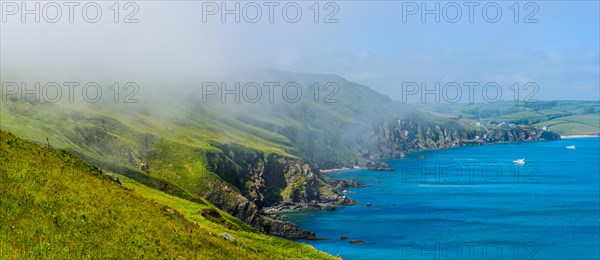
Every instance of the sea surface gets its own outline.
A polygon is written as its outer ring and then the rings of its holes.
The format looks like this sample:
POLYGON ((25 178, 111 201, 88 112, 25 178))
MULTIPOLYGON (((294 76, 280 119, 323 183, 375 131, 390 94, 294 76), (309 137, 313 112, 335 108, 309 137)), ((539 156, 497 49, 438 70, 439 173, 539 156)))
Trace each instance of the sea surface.
POLYGON ((410 154, 405 158, 385 161, 397 170, 392 172, 379 172, 364 170, 355 170, 331 174, 337 178, 350 178, 362 181, 369 187, 349 189, 346 195, 358 201, 355 206, 341 207, 332 211, 309 211, 286 213, 290 220, 328 240, 318 241, 300 240, 333 255, 340 255, 345 259, 600 259, 600 138, 578 138, 544 142, 499 144, 415 153, 410 154), (511 161, 525 157, 525 165, 517 165, 511 161), (365 244, 351 244, 351 240, 363 240, 365 244), (573 144, 577 149, 566 149, 573 144), (341 236, 349 237, 342 241, 341 236))

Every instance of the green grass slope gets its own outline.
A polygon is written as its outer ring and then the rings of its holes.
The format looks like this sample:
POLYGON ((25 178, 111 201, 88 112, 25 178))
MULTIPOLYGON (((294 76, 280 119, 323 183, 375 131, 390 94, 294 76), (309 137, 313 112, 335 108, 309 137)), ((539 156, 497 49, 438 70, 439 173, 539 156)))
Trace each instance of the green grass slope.
MULTIPOLYGON (((27 99, 23 100, 18 96, 3 97, 0 107, 0 128, 42 145, 48 139, 54 147, 69 150, 84 160, 100 167, 129 177, 143 184, 192 201, 200 194, 226 209, 213 199, 224 196, 224 200, 239 202, 240 194, 246 196, 250 194, 249 188, 254 182, 247 176, 248 164, 230 151, 225 153, 224 147, 238 147, 238 155, 248 153, 263 161, 271 155, 302 160, 320 168, 354 164, 357 157, 359 135, 370 131, 374 122, 401 115, 411 110, 368 88, 345 80, 335 75, 306 74, 274 71, 251 79, 258 81, 298 82, 303 89, 304 98, 297 103, 283 102, 279 97, 274 103, 238 104, 222 103, 217 94, 215 102, 203 102, 197 89, 185 89, 157 92, 140 92, 140 103, 130 104, 115 104, 111 99, 89 104, 63 102, 47 103, 27 99), (329 82, 335 82, 339 87, 334 103, 323 103, 324 93, 319 102, 315 102, 309 88, 317 81, 322 86, 329 82), (216 164, 228 162, 230 167, 216 164)), ((268 191, 275 198, 284 197, 282 186, 268 191)))
POLYGON ((206 201, 193 202, 166 194, 123 177, 124 187, 105 175, 100 169, 81 160, 66 150, 56 150, 29 142, 4 131, 0 131, 0 237, 0 259, 38 258, 61 259, 95 258, 158 259, 182 258, 187 259, 281 259, 285 258, 326 259, 333 257, 317 251, 309 246, 282 239, 263 235, 216 208, 206 201), (232 241, 221 236, 225 231, 236 239, 232 241))

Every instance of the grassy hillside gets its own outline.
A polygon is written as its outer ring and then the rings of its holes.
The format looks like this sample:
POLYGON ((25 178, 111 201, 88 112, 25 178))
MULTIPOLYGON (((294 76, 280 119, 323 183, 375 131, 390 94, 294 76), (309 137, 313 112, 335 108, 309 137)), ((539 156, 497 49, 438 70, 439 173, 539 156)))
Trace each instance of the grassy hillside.
POLYGON ((503 122, 518 124, 531 124, 541 128, 545 127, 549 130, 562 135, 593 134, 600 132, 600 103, 596 101, 538 101, 534 102, 501 102, 485 104, 419 104, 418 107, 420 111, 441 117, 457 120, 463 125, 472 127, 475 122, 503 122))
MULTIPOLYGON (((275 203, 295 192, 285 188, 286 180, 296 183, 307 178, 285 175, 285 180, 274 175, 266 175, 264 185, 254 177, 260 177, 264 165, 270 172, 293 171, 295 176, 304 172, 287 165, 267 165, 267 159, 271 162, 284 158, 301 160, 319 168, 355 164, 360 136, 370 131, 373 123, 416 112, 410 108, 397 103, 367 87, 349 82, 339 76, 268 71, 245 81, 297 82, 302 89, 303 97, 298 103, 287 102, 279 97, 272 103, 266 99, 258 103, 222 103, 218 95, 204 103, 198 89, 181 88, 176 91, 140 91, 139 104, 115 104, 111 99, 89 104, 63 102, 47 103, 11 96, 0 102, 0 127, 36 143, 46 143, 47 138, 54 147, 69 150, 81 158, 98 166, 129 177, 148 186, 188 199, 196 195, 208 197, 222 208, 226 204, 235 207, 234 203, 244 203, 242 195, 275 203), (335 82, 339 89, 332 102, 323 102, 324 92, 316 102, 309 88, 318 82, 322 87, 329 82, 335 82), (257 192, 263 195, 254 196, 257 192)), ((324 193, 332 193, 332 187, 319 188, 324 193)), ((305 184, 294 187, 308 190, 305 184)), ((227 211, 238 216, 231 208, 227 211)))
POLYGON ((158 259, 173 258, 250 259, 283 258, 326 259, 331 257, 308 246, 258 233, 238 220, 217 209, 206 201, 193 202, 169 195, 147 187, 122 176, 123 186, 113 180, 96 167, 79 159, 68 151, 51 149, 24 140, 4 131, 0 131, 0 208, 0 258, 50 258, 55 259, 78 258, 143 258, 158 259), (225 231, 236 239, 232 242, 220 235, 225 231))
POLYGON ((278 91, 273 103, 265 97, 258 103, 239 102, 221 102, 221 95, 216 95, 204 102, 199 88, 183 88, 176 90, 140 90, 139 104, 115 104, 111 99, 92 104, 70 103, 44 103, 31 100, 25 101, 17 97, 12 96, 0 106, 0 124, 2 128, 34 141, 43 143, 47 136, 55 146, 70 149, 95 161, 105 161, 117 146, 127 146, 132 150, 139 150, 139 140, 143 141, 146 134, 163 139, 167 142, 208 150, 215 150, 215 144, 239 144, 266 153, 273 153, 292 158, 301 158, 312 163, 350 162, 356 159, 357 137, 372 128, 372 123, 417 112, 412 108, 393 101, 365 86, 350 82, 336 75, 309 74, 274 71, 265 71, 229 81, 254 82, 296 82, 302 90, 302 98, 297 102, 286 102, 278 91), (333 82, 337 87, 337 92, 325 91, 323 86, 333 82), (321 87, 318 95, 311 89, 316 83, 321 87))
MULTIPOLYGON (((201 98, 195 89, 161 92, 149 92, 139 96, 140 104, 115 104, 110 99, 91 104, 62 102, 48 103, 26 100, 13 96, 0 103, 0 128, 39 144, 49 143, 54 147, 68 150, 78 157, 103 169, 131 178, 123 180, 126 185, 139 185, 136 189, 148 191, 142 195, 157 199, 150 191, 161 192, 172 196, 170 208, 175 208, 188 202, 206 204, 206 199, 236 217, 264 232, 281 235, 302 236, 306 235, 285 224, 263 218, 259 208, 287 201, 302 203, 316 201, 320 203, 350 203, 319 175, 315 168, 328 163, 353 163, 356 158, 357 137, 370 128, 372 122, 405 113, 402 106, 364 86, 352 83, 334 75, 319 75, 276 72, 255 81, 275 80, 282 82, 294 81, 299 83, 308 97, 297 103, 285 102, 280 99, 273 103, 235 104, 216 102, 200 102, 201 98), (334 103, 315 102, 308 94, 310 86, 317 81, 322 85, 328 82, 335 82, 341 87, 334 103)), ((233 229, 236 219, 227 219, 215 222, 233 229)), ((250 231, 240 226, 239 230, 250 231)))

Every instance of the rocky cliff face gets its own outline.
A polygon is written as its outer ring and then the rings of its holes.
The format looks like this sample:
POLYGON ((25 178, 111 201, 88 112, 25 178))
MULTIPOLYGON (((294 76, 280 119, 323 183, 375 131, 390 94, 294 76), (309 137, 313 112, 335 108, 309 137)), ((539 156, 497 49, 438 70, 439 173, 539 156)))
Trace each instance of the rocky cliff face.
POLYGON ((557 140, 561 138, 558 134, 531 127, 501 127, 477 130, 468 130, 457 124, 440 125, 434 123, 416 120, 399 120, 392 122, 386 122, 376 125, 368 135, 368 140, 360 152, 361 156, 371 159, 390 158, 396 158, 403 157, 406 152, 425 150, 443 149, 466 145, 474 145, 491 143, 546 140, 557 140))
POLYGON ((267 154, 253 150, 249 148, 237 145, 217 145, 222 152, 207 153, 208 166, 212 166, 210 170, 218 174, 222 179, 236 187, 243 195, 260 209, 269 206, 285 203, 298 203, 315 204, 322 203, 353 204, 352 200, 339 193, 335 187, 335 181, 321 175, 317 169, 302 160, 274 154, 267 154))
POLYGON ((203 191, 199 194, 227 212, 266 233, 298 238, 315 238, 314 233, 301 230, 293 224, 269 217, 263 213, 265 208, 275 206, 279 209, 330 209, 337 205, 351 205, 355 202, 338 192, 336 186, 343 187, 348 182, 333 180, 321 175, 317 169, 299 159, 285 157, 273 154, 266 154, 243 146, 232 144, 220 144, 216 146, 220 151, 207 153, 206 158, 211 171, 217 174, 224 182, 219 181, 208 190, 203 191))

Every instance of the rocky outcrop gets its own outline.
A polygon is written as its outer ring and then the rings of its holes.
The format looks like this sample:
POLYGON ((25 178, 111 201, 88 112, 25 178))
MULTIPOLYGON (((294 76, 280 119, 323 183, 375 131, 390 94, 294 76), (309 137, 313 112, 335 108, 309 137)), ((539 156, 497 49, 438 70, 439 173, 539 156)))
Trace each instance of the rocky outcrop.
POLYGON ((348 188, 367 187, 365 186, 367 185, 360 181, 351 179, 338 179, 326 178, 326 181, 337 190, 344 190, 348 188))
POLYGON ((221 152, 207 154, 208 166, 213 165, 211 170, 228 183, 232 184, 245 197, 259 208, 286 203, 309 203, 313 202, 322 203, 351 203, 350 199, 339 193, 332 183, 336 183, 321 175, 318 170, 302 160, 282 156, 274 154, 265 154, 254 150, 250 148, 237 145, 217 145, 221 152))
MULTIPOLYGON (((298 159, 272 154, 265 154, 250 148, 234 144, 220 144, 215 146, 218 150, 206 154, 207 164, 212 167, 208 170, 217 174, 223 181, 218 180, 211 184, 209 190, 199 191, 199 194, 223 210, 260 230, 265 233, 279 235, 292 238, 305 238, 312 239, 316 238, 313 232, 301 230, 296 225, 277 219, 273 219, 264 213, 287 209, 306 209, 315 210, 332 209, 340 205, 351 205, 355 202, 339 192, 337 188, 338 181, 322 176, 316 168, 298 159)), ((355 183, 351 182, 339 181, 341 187, 355 183)))
MULTIPOLYGON (((291 238, 316 239, 316 235, 312 232, 300 229, 297 225, 267 215, 254 203, 237 191, 227 183, 221 182, 217 182, 212 189, 200 194, 216 206, 257 229, 262 233, 276 235, 291 238)), ((210 213, 203 212, 202 214, 206 219, 211 219, 210 213)))
POLYGON ((367 165, 367 169, 371 170, 372 171, 393 171, 394 169, 389 165, 385 163, 381 162, 368 162, 367 165))
POLYGON ((510 142, 530 141, 545 140, 559 140, 561 136, 555 133, 535 128, 510 128, 508 129, 495 129, 488 131, 484 134, 482 136, 480 143, 510 142))
POLYGON ((398 120, 394 122, 384 122, 375 126, 369 134, 368 132, 366 145, 361 149, 361 155, 372 160, 383 158, 398 158, 403 157, 406 152, 430 149, 438 149, 447 147, 458 146, 461 139, 460 133, 456 130, 450 127, 445 127, 425 122, 420 122, 412 120, 398 120))
POLYGON ((405 153, 417 151, 443 149, 460 146, 469 145, 477 145, 502 142, 537 141, 540 140, 557 140, 561 138, 558 134, 533 127, 523 127, 521 126, 472 130, 468 130, 456 123, 450 123, 443 125, 417 119, 413 120, 399 119, 393 122, 384 122, 376 125, 368 135, 366 144, 359 152, 361 156, 374 160, 384 158, 399 158, 404 157, 405 153))
POLYGON ((314 240, 317 239, 315 233, 305 230, 299 229, 297 225, 289 222, 278 220, 271 218, 267 217, 263 217, 260 226, 260 230, 264 232, 264 233, 281 236, 289 238, 298 239, 310 239, 314 240))

